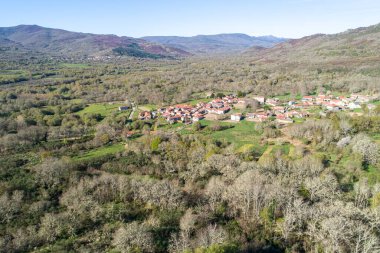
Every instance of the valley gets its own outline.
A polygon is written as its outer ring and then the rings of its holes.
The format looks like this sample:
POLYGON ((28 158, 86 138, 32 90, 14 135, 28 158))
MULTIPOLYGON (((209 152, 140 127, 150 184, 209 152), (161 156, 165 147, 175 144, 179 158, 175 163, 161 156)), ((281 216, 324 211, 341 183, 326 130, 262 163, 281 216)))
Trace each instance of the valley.
POLYGON ((238 34, 224 34, 187 37, 150 36, 139 39, 124 36, 77 33, 37 26, 20 26, 0 29, 0 252, 311 252, 377 252, 380 244, 380 98, 379 25, 356 29, 333 35, 315 35, 298 39, 286 39, 238 34))

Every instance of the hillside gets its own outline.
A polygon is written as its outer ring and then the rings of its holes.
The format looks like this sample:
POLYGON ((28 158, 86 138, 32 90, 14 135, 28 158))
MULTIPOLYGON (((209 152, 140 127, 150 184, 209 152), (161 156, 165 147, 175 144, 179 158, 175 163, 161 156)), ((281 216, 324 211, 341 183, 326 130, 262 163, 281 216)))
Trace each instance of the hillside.
POLYGON ((380 71, 380 25, 374 25, 369 27, 353 29, 341 33, 328 35, 324 34, 318 34, 286 42, 269 49, 255 48, 251 48, 240 56, 250 62, 251 65, 260 66, 271 73, 272 82, 275 83, 274 89, 279 90, 279 87, 287 87, 291 89, 298 87, 297 89, 309 92, 316 89, 321 86, 328 87, 333 87, 333 89, 344 89, 353 92, 364 90, 367 92, 371 91, 375 93, 379 91, 380 71))
POLYGON ((364 60, 379 59, 380 55, 380 24, 363 28, 351 29, 345 32, 331 35, 319 34, 309 36, 299 39, 290 40, 284 43, 277 45, 272 48, 264 50, 258 50, 253 47, 247 50, 245 54, 259 57, 264 61, 273 61, 288 62, 292 61, 297 62, 322 63, 331 62, 356 62, 360 59, 364 60))
POLYGON ((168 46, 173 47, 180 48, 186 51, 191 52, 195 54, 210 53, 216 53, 237 52, 242 51, 250 47, 257 46, 267 48, 273 47, 275 45, 282 42, 287 41, 287 39, 274 37, 275 36, 265 36, 257 37, 251 36, 244 34, 235 33, 233 34, 202 35, 190 37, 168 36, 153 36, 143 37, 142 39, 152 42, 159 43, 168 46))
POLYGON ((59 29, 46 28, 34 25, 20 25, 13 27, 6 27, 0 28, 0 37, 2 48, 4 47, 2 42, 6 42, 5 45, 14 44, 18 44, 34 52, 38 51, 49 55, 70 57, 74 56, 79 57, 97 57, 113 55, 125 55, 146 58, 180 57, 189 55, 190 54, 182 50, 165 46, 129 37, 121 37, 114 35, 100 35, 85 33, 72 32, 59 29))

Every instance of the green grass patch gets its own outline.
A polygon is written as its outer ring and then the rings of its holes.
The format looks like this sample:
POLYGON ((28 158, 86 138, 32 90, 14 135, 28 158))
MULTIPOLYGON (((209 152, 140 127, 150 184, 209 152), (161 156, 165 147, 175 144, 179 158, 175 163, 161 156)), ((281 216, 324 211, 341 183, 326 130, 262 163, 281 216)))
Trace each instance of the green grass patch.
POLYGON ((195 105, 201 102, 206 103, 210 102, 212 99, 210 98, 203 98, 199 99, 195 99, 191 100, 185 104, 195 105))
POLYGON ((148 111, 157 110, 157 106, 152 104, 143 104, 145 105, 140 105, 139 104, 138 109, 144 111, 148 111))
POLYGON ((306 119, 304 118, 293 118, 295 124, 296 123, 302 123, 306 121, 306 119))
POLYGON ((282 95, 276 96, 271 96, 271 98, 277 98, 283 101, 297 100, 301 100, 302 98, 301 94, 296 94, 296 95, 289 93, 287 93, 282 95))
MULTIPOLYGON (((185 124, 181 122, 179 122, 174 124, 170 124, 166 122, 165 123, 165 124, 159 126, 159 129, 162 130, 172 130, 181 129, 183 128, 185 124)), ((180 132, 181 134, 181 131, 180 132)))
POLYGON ((380 168, 373 165, 369 165, 368 168, 368 169, 365 174, 366 177, 368 177, 368 182, 372 185, 376 184, 376 183, 380 182, 380 168))
POLYGON ((100 157, 108 155, 117 154, 115 153, 122 152, 124 149, 124 143, 117 143, 115 144, 103 146, 99 148, 93 149, 85 153, 73 157, 73 160, 76 161, 82 161, 89 160, 100 157))
POLYGON ((320 106, 314 106, 306 110, 307 112, 316 114, 317 113, 318 113, 323 110, 321 108, 320 106))
POLYGON ((289 155, 290 151, 290 148, 292 145, 288 143, 284 143, 281 145, 275 145, 272 149, 271 153, 274 154, 278 153, 276 152, 281 152, 281 154, 288 155, 289 155))
MULTIPOLYGON (((252 144, 260 148, 259 142, 260 144, 260 133, 255 130, 255 122, 242 121, 237 123, 218 122, 221 126, 231 127, 224 130, 219 131, 211 132, 210 136, 214 139, 224 141, 231 143, 235 145, 237 149, 241 148, 244 144, 252 144)), ((203 120, 201 125, 206 126, 218 123, 217 122, 205 120, 203 120)), ((262 146, 261 149, 265 150, 266 147, 262 146)))
POLYGON ((130 113, 130 110, 124 111, 119 111, 117 107, 125 105, 120 103, 116 104, 100 103, 102 104, 91 104, 86 107, 82 110, 76 113, 77 114, 81 116, 82 116, 85 114, 99 114, 103 116, 104 117, 111 115, 113 113, 126 113, 126 112, 130 113))

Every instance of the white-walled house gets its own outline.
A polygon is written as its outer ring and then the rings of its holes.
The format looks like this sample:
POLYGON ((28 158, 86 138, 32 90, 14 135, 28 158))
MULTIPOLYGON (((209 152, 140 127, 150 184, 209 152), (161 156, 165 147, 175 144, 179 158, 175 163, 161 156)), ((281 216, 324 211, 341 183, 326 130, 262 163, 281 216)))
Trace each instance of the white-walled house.
POLYGON ((359 102, 352 102, 348 104, 347 107, 352 110, 361 108, 361 106, 359 102))
POLYGON ((236 121, 240 121, 242 117, 243 116, 239 113, 235 114, 232 114, 231 116, 231 120, 236 121))

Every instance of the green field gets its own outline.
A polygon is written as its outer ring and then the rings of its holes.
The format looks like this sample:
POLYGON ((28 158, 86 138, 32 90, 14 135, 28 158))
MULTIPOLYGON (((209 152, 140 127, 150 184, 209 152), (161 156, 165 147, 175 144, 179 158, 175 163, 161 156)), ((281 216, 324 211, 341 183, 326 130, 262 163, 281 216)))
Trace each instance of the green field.
POLYGON ((289 155, 291 147, 292 147, 292 145, 288 143, 284 143, 281 145, 277 145, 273 146, 273 147, 271 151, 272 154, 276 154, 276 152, 281 152, 282 154, 289 155))
MULTIPOLYGON (((220 126, 231 126, 233 127, 224 130, 213 132, 210 135, 213 139, 225 141, 234 144, 237 149, 247 144, 252 144, 256 146, 260 146, 259 144, 261 136, 255 129, 255 122, 242 121, 238 123, 232 123, 220 122, 220 126)), ((200 122, 205 126, 211 125, 216 123, 212 121, 204 120, 200 122)))
POLYGON ((102 104, 91 104, 86 107, 82 110, 76 113, 81 116, 82 116, 85 114, 99 114, 103 116, 104 117, 111 115, 113 113, 130 113, 130 110, 119 112, 118 109, 119 106, 123 106, 125 104, 120 103, 116 104, 100 103, 102 104))
POLYGON ((288 93, 287 94, 276 96, 272 96, 272 98, 277 98, 283 101, 289 101, 294 99, 299 100, 301 100, 302 96, 299 94, 298 94, 295 96, 291 95, 293 94, 288 93))
POLYGON ((380 182, 380 168, 372 165, 371 164, 368 168, 368 169, 364 175, 368 178, 370 184, 374 184, 380 182))
POLYGON ((115 153, 122 152, 124 149, 124 143, 115 143, 117 144, 108 145, 95 149, 93 149, 83 154, 77 155, 79 156, 75 156, 72 158, 76 161, 84 161, 89 160, 100 157, 108 155, 117 154, 115 153))
POLYGON ((139 104, 138 109, 144 111, 148 111, 157 110, 157 106, 152 104, 143 104, 145 105, 140 105, 139 104))
POLYGON ((203 98, 199 99, 195 99, 188 101, 190 102, 184 103, 186 104, 195 105, 201 102, 206 103, 210 102, 212 99, 210 98, 203 98))

